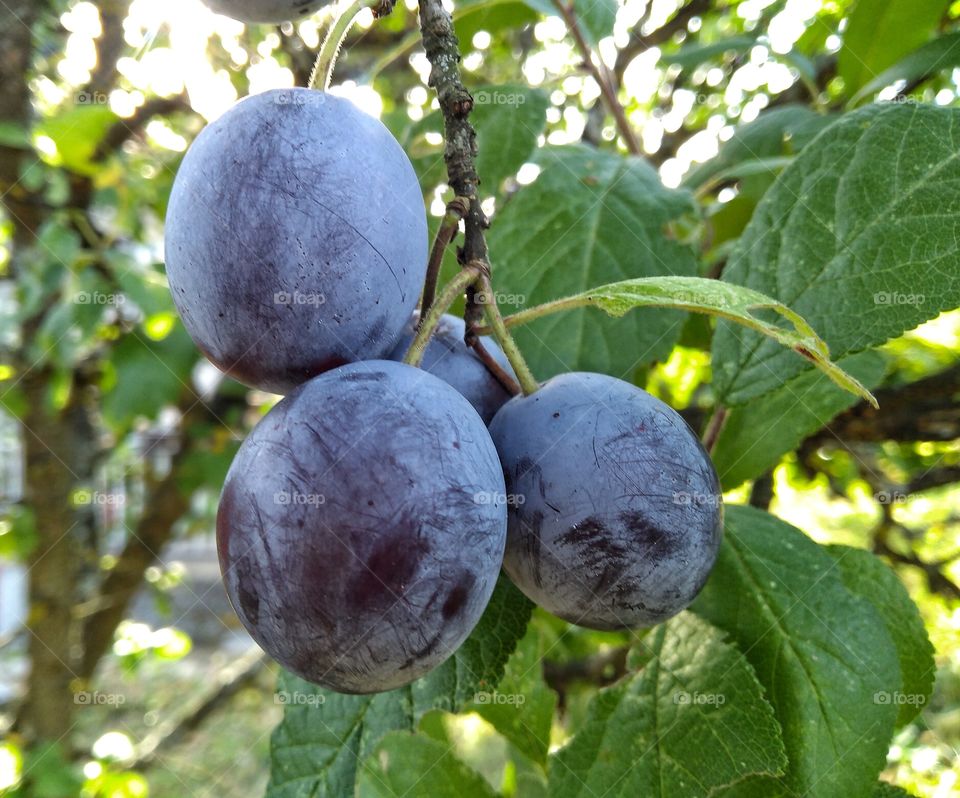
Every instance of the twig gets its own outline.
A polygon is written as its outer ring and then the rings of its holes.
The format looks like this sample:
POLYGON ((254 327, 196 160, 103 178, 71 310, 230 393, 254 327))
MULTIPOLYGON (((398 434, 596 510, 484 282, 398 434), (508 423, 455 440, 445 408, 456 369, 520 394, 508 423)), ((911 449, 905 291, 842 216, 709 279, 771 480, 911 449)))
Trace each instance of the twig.
POLYGON ((259 648, 255 647, 225 668, 218 676, 218 685, 177 718, 162 723, 156 732, 145 738, 138 747, 132 762, 126 763, 131 767, 141 767, 150 763, 156 756, 158 750, 180 740, 192 731, 198 728, 207 718, 224 705, 245 686, 254 681, 267 663, 267 657, 259 648))
POLYGON ((618 97, 614 81, 609 71, 598 59, 594 61, 594 52, 584 37, 572 3, 568 5, 562 0, 552 0, 563 18, 579 50, 584 62, 584 66, 599 86, 605 103, 616 121, 617 127, 628 151, 634 155, 640 155, 642 151, 638 140, 626 116, 625 110, 618 97))
POLYGON ((509 393, 515 396, 522 392, 520 385, 500 364, 489 352, 483 344, 481 338, 475 335, 473 336, 468 336, 469 343, 467 345, 474 349, 477 355, 491 373, 509 393))
POLYGON ((727 418, 728 410, 721 405, 717 407, 710 419, 703 436, 703 446, 708 452, 712 452, 716 444, 727 418))
MULTIPOLYGON (((421 0, 419 6, 419 20, 424 49, 431 68, 428 85, 436 91, 444 123, 444 157, 449 183, 456 196, 469 200, 470 204, 464 219, 464 244, 458 251, 458 261, 462 268, 476 268, 476 278, 466 288, 467 301, 464 313, 466 344, 471 345, 483 311, 491 312, 490 307, 480 308, 476 294, 485 290, 481 275, 489 287, 490 264, 484 231, 489 225, 477 196, 479 183, 475 162, 477 152, 476 133, 468 118, 474 104, 473 99, 462 83, 459 66, 461 58, 451 15, 444 7, 441 0, 421 0)), ((530 393, 538 387, 518 348, 501 320, 496 336, 508 358, 525 392, 530 393)))
POLYGON ((421 316, 426 315, 434 301, 444 253, 458 230, 459 224, 468 212, 471 204, 469 198, 457 196, 448 205, 435 239, 428 263, 420 310, 421 316))

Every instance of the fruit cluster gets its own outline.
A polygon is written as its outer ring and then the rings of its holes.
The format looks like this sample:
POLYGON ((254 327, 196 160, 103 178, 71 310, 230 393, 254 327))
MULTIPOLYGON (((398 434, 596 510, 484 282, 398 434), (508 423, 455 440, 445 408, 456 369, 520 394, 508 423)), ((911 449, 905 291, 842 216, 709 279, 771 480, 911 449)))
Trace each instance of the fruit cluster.
MULTIPOLYGON (((465 640, 483 613, 501 569, 536 603, 570 622, 598 629, 623 629, 660 623, 688 605, 703 585, 718 553, 721 531, 720 489, 710 459, 680 415, 638 387, 604 375, 573 373, 551 379, 531 395, 512 397, 464 341, 464 322, 445 315, 425 349, 421 369, 401 363, 418 323, 413 311, 426 275, 427 227, 422 194, 409 160, 385 127, 343 99, 304 89, 271 91, 245 99, 200 133, 182 162, 170 199, 165 233, 170 290, 187 329, 209 360, 249 386, 286 395, 258 424, 240 448, 225 481, 217 519, 217 542, 225 586, 238 615, 255 640, 282 665, 309 680, 343 692, 374 692, 404 685, 441 663, 465 640)), ((496 342, 484 339, 485 348, 508 374, 511 368, 496 342)))

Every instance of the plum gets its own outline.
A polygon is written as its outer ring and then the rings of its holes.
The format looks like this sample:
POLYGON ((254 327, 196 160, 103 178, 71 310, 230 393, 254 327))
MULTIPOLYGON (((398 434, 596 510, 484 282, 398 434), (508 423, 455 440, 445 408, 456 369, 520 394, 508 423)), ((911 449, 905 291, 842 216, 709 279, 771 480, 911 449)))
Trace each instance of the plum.
POLYGON ((166 267, 174 302, 194 342, 216 366, 248 386, 285 394, 313 376, 342 364, 385 356, 392 348, 416 304, 425 275, 427 256, 426 214, 418 180, 402 148, 382 124, 345 99, 306 89, 272 90, 242 100, 199 134, 182 161, 171 193, 166 220, 166 267))
POLYGON ((693 431, 673 409, 643 390, 616 378, 592 373, 570 373, 553 378, 530 396, 513 398, 500 409, 489 427, 504 469, 508 498, 508 539, 503 569, 526 595, 548 611, 575 624, 601 630, 628 629, 660 623, 688 606, 703 586, 717 557, 722 531, 722 503, 719 482, 712 462, 693 431))
POLYGON ((341 692, 366 693, 396 688, 421 676, 449 657, 474 628, 489 600, 500 570, 506 535, 504 483, 495 448, 483 422, 462 396, 441 380, 419 369, 389 361, 367 361, 339 367, 311 380, 283 399, 262 419, 242 445, 228 473, 217 514, 217 546, 224 583, 237 615, 258 644, 283 666, 306 679, 341 692))
POLYGON ((279 23, 297 19, 312 13, 324 6, 330 4, 333 0, 204 0, 205 4, 214 12, 243 22, 254 23, 279 23))
MULTIPOLYGON (((472 349, 468 348, 464 342, 465 324, 463 319, 444 313, 424 352, 420 367, 450 384, 468 400, 487 425, 499 408, 512 396, 491 373, 472 349)), ((399 341, 390 356, 391 360, 401 361, 414 338, 419 315, 415 313, 408 323, 399 341)), ((485 348, 502 367, 513 377, 513 372, 508 360, 493 338, 483 337, 482 342, 485 348)))

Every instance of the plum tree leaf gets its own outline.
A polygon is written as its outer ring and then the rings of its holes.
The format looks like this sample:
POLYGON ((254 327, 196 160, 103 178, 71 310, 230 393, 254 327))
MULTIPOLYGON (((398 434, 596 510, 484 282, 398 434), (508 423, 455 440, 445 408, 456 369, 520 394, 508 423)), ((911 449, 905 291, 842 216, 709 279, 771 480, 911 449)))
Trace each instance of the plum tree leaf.
POLYGON ((836 560, 846 587, 851 591, 870 601, 879 613, 897 649, 902 678, 900 691, 883 696, 899 707, 898 725, 904 725, 918 715, 932 694, 936 667, 933 648, 918 609, 911 599, 903 584, 893 571, 870 552, 842 545, 830 545, 827 550, 836 560))
POLYGON ((838 72, 849 95, 927 40, 950 5, 949 0, 858 0, 849 19, 838 58, 838 72))
POLYGON ((550 314, 582 307, 596 307, 617 318, 638 307, 673 308, 703 313, 734 321, 771 339, 803 356, 840 387, 877 405, 875 398, 856 378, 842 369, 830 359, 830 353, 825 343, 805 320, 786 306, 757 291, 717 280, 693 277, 657 277, 633 279, 595 287, 583 292, 513 314, 504 319, 508 326, 516 326, 550 314), (763 317, 759 312, 768 311, 791 325, 793 329, 787 329, 763 317))
POLYGON ((591 702, 574 739, 550 758, 549 781, 553 798, 660 796, 698 798, 751 774, 783 774, 786 758, 777 722, 749 663, 718 629, 686 613, 653 630, 632 659, 644 663, 642 669, 610 687, 600 690, 591 702))
MULTIPOLYGON (((531 156, 546 125, 546 112, 549 104, 547 95, 541 90, 518 84, 482 85, 472 89, 475 104, 470 118, 477 135, 477 153, 475 164, 485 194, 495 194, 504 179, 513 175, 531 156)), ((439 136, 443 129, 443 119, 439 111, 435 111, 405 128, 401 135, 401 139, 426 193, 446 180, 442 145, 428 139, 428 135, 439 136)))
POLYGON ((506 664, 505 673, 496 690, 479 691, 470 707, 490 723, 523 754, 534 762, 545 764, 549 745, 556 695, 546 684, 543 678, 541 663, 545 647, 540 630, 534 624, 530 624, 527 633, 506 664))
POLYGON ((816 795, 820 798, 845 798, 869 793, 884 763, 897 712, 897 708, 876 698, 880 692, 897 690, 901 679, 896 649, 881 617, 871 603, 847 589, 834 558, 797 529, 764 512, 747 507, 728 506, 724 542, 713 574, 691 609, 731 635, 754 668, 781 725, 789 762, 783 781, 753 778, 724 795, 816 795))
MULTIPOLYGON (((779 388, 743 406, 731 409, 711 456, 724 489, 729 490, 773 467, 785 453, 794 449, 806 437, 824 426, 838 414, 855 403, 856 397, 850 393, 838 390, 829 384, 827 375, 811 370, 802 373, 779 388)), ((838 365, 871 390, 881 381, 886 368, 886 358, 871 350, 839 360, 838 365)))
POLYGON ((476 103, 470 118, 477 132, 477 148, 476 169, 486 191, 492 193, 505 178, 514 175, 532 153, 539 137, 544 131, 549 100, 543 91, 520 85, 507 84, 480 88, 472 91, 476 103))
MULTIPOLYGON (((876 345, 960 304, 960 271, 957 267, 960 226, 960 110, 927 106, 877 105, 848 114, 820 134, 777 179, 760 204, 730 258, 722 279, 761 291, 788 305, 822 335, 836 358, 876 345)), ((720 323, 713 344, 714 387, 721 401, 738 405, 774 389, 801 371, 804 365, 755 333, 720 323)))
POLYGON ((480 623, 458 651, 437 669, 406 687, 375 695, 343 695, 317 686, 282 671, 277 695, 284 708, 284 718, 271 737, 271 777, 266 798, 336 798, 353 793, 359 767, 388 731, 412 731, 423 715, 434 709, 457 712, 481 690, 493 690, 503 675, 504 666, 525 631, 533 605, 506 578, 501 578, 480 623))
POLYGON ((461 798, 465 796, 480 798, 496 798, 496 794, 482 776, 457 759, 449 746, 427 736, 392 731, 381 739, 375 750, 365 761, 359 776, 357 793, 360 798, 405 798, 416 795, 426 795, 432 798, 461 798))
POLYGON ((871 798, 914 798, 914 794, 909 792, 901 787, 885 782, 879 782, 875 787, 871 794, 871 798))
MULTIPOLYGON (((697 267, 692 248, 666 235, 666 227, 694 214, 693 200, 687 192, 665 189, 655 170, 642 160, 602 152, 582 146, 541 149, 536 160, 543 170, 535 182, 519 190, 497 215, 488 236, 498 298, 504 312, 589 289, 593 285, 631 278, 661 275, 695 275, 697 267)), ((667 355, 682 326, 683 316, 662 309, 616 322, 577 309, 561 318, 542 319, 517 332, 518 342, 536 375, 545 378, 569 370, 599 371, 620 377, 639 365, 667 355)))
POLYGON ((942 35, 921 46, 890 67, 884 70, 860 88, 850 101, 850 105, 854 105, 878 91, 899 81, 913 82, 960 65, 960 31, 942 35))
MULTIPOLYGON (((602 39, 612 35, 618 7, 617 0, 572 0, 573 13, 588 44, 595 50, 602 39)), ((524 0, 530 7, 547 15, 555 15, 559 13, 555 0, 524 0)))

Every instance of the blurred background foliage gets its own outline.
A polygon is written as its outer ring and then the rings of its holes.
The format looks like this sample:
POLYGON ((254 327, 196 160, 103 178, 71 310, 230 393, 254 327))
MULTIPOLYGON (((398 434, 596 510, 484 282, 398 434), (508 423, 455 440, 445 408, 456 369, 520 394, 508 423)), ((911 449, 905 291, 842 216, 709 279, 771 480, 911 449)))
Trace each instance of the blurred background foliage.
MULTIPOLYGON (((208 12, 198 0, 3 0, 0 9, 0 497, 0 794, 35 796, 256 796, 267 781, 269 733, 283 709, 273 697, 274 672, 239 628, 220 588, 211 536, 219 487, 238 443, 276 398, 245 390, 202 361, 174 312, 164 280, 162 231, 165 205, 178 162, 200 128, 247 93, 305 83, 331 9, 295 25, 249 27, 208 12)), ((873 101, 958 104, 960 3, 823 0, 628 0, 624 3, 574 3, 583 31, 620 96, 643 154, 668 187, 684 187, 697 209, 677 230, 701 249, 703 274, 716 275, 774 175, 837 113, 873 101), (878 23, 880 6, 903 9, 904 19, 878 23)), ((921 796, 955 796, 960 768, 960 488, 960 313, 943 315, 882 348, 880 357, 863 365, 879 387, 880 413, 853 405, 786 454, 766 451, 769 463, 734 455, 719 464, 731 500, 767 507, 819 540, 869 548, 893 565, 919 605, 937 652, 938 680, 931 703, 895 738, 885 776, 921 796)), ((625 144, 601 101, 595 66, 587 67, 563 20, 548 0, 464 0, 454 6, 466 80, 478 98, 514 97, 508 104, 478 102, 479 158, 486 208, 492 215, 540 172, 532 152, 538 146, 575 143, 621 153, 625 144)), ((419 172, 434 227, 447 200, 438 114, 426 82, 429 66, 418 44, 415 4, 407 0, 377 24, 366 17, 348 38, 335 77, 336 90, 382 118, 405 147, 419 172)), ((549 650, 541 675, 556 701, 550 744, 561 745, 597 689, 624 669, 624 638, 578 629, 538 613, 534 621, 549 650)), ((635 377, 701 427, 712 408, 708 322, 689 318, 672 352, 638 367, 635 377)), ((523 757, 478 714, 434 714, 423 725, 508 795, 534 795, 523 757)), ((724 434, 750 437, 749 419, 724 434)))

